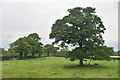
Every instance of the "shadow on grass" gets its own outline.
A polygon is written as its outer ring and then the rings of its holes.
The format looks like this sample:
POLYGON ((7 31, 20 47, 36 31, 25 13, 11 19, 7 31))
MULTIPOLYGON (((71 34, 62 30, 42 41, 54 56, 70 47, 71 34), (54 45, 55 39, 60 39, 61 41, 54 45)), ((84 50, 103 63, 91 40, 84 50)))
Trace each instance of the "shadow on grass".
POLYGON ((95 68, 93 69, 98 68, 108 68, 108 67, 101 65, 82 65, 84 66, 76 65, 64 65, 63 68, 71 69, 80 68, 95 68))

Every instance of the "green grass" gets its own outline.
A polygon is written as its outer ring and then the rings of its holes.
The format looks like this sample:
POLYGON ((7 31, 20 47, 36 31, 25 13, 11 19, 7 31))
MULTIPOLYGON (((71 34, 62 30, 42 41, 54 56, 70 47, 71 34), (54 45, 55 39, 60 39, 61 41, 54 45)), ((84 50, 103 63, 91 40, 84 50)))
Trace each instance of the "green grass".
MULTIPOLYGON (((3 61, 3 75, 2 73, 3 78, 117 78, 118 76, 118 61, 91 61, 90 64, 97 64, 99 65, 89 66, 80 67, 76 65, 78 65, 78 61, 76 61, 72 62, 67 59, 66 59, 63 57, 46 57, 42 58, 31 59, 21 60, 9 60, 3 61)), ((83 62, 86 63, 88 62, 83 62)))

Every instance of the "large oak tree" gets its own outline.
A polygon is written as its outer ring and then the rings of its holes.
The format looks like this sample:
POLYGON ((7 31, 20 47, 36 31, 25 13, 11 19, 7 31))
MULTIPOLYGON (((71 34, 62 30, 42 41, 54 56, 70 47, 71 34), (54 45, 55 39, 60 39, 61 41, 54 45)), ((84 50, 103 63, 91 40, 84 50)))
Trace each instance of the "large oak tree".
POLYGON ((71 61, 73 61, 77 59, 79 59, 80 63, 78 64, 83 65, 83 59, 87 58, 88 59, 92 58, 93 59, 109 59, 110 57, 110 55, 112 55, 114 51, 113 52, 113 48, 105 46, 104 43, 104 41, 102 35, 106 29, 102 22, 101 18, 96 15, 95 8, 89 7, 84 8, 80 7, 75 7, 77 8, 69 9, 68 8, 69 15, 65 16, 61 19, 56 20, 56 21, 52 26, 52 30, 50 34, 50 38, 53 39, 55 39, 55 42, 53 43, 62 43, 59 45, 65 46, 63 45, 69 44, 73 46, 74 47, 76 47, 65 56, 68 58, 70 58, 71 61))

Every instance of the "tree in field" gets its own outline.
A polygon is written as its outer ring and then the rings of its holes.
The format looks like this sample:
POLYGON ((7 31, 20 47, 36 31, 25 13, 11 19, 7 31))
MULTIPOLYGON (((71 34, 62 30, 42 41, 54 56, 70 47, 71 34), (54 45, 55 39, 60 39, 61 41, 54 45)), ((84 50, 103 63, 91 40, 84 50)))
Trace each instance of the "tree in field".
POLYGON ((59 49, 59 47, 54 47, 53 45, 53 55, 56 56, 56 54, 59 49))
POLYGON ((32 53, 33 58, 34 56, 34 54, 38 54, 40 58, 41 56, 43 47, 42 49, 42 45, 43 45, 40 41, 41 38, 39 37, 37 33, 32 33, 34 34, 30 34, 30 35, 26 37, 20 38, 14 42, 10 44, 9 52, 10 50, 10 52, 19 53, 20 55, 21 60, 24 56, 26 58, 28 53, 32 53))
POLYGON ((38 55, 40 58, 43 52, 43 46, 41 45, 44 45, 40 42, 39 41, 35 47, 37 48, 34 49, 34 53, 38 54, 38 55))
POLYGON ((38 53, 37 53, 40 58, 43 53, 43 46, 39 46, 41 47, 38 47, 37 51, 38 49, 38 53))
POLYGON ((51 33, 50 34, 50 39, 55 39, 55 42, 53 43, 59 43, 64 46, 64 45, 68 44, 74 47, 75 47, 72 51, 68 52, 69 53, 65 56, 68 58, 70 58, 71 61, 73 61, 77 59, 79 60, 79 65, 83 65, 83 59, 101 59, 101 60, 105 59, 109 59, 112 54, 114 53, 113 48, 105 46, 104 43, 104 41, 102 35, 106 29, 101 20, 95 13, 95 8, 89 7, 84 8, 80 7, 75 7, 77 8, 69 9, 68 8, 69 15, 65 16, 61 19, 59 19, 53 24, 51 33))
POLYGON ((52 55, 54 53, 54 49, 53 45, 49 44, 46 44, 44 47, 44 49, 47 54, 47 56, 50 56, 50 52, 52 55))
POLYGON ((27 57, 27 55, 30 51, 31 46, 27 43, 26 39, 28 38, 26 37, 22 37, 24 38, 20 38, 14 42, 10 44, 10 49, 8 50, 12 50, 12 51, 20 54, 20 59, 22 59, 24 57, 22 56, 27 57))
POLYGON ((50 44, 46 44, 44 47, 44 49, 47 54, 47 56, 50 56, 51 53, 53 55, 56 56, 56 54, 59 49, 59 47, 55 47, 54 45, 50 44))
POLYGON ((31 51, 33 58, 36 53, 39 54, 39 58, 41 56, 42 50, 42 45, 43 45, 40 41, 41 39, 38 35, 37 33, 33 33, 29 35, 28 36, 28 40, 27 41, 31 47, 31 51))

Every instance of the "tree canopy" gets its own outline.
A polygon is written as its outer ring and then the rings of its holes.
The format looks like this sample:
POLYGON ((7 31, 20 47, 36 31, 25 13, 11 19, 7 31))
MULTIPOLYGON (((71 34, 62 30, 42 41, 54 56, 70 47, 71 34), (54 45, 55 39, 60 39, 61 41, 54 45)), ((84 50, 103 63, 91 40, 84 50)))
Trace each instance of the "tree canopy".
POLYGON ((0 54, 3 54, 7 52, 4 48, 0 47, 0 54))
POLYGON ((55 47, 51 44, 46 44, 44 47, 45 52, 47 52, 47 56, 50 56, 50 53, 55 55, 56 51, 57 53, 58 47, 55 47))
POLYGON ((22 37, 24 38, 20 38, 13 43, 10 44, 10 50, 14 51, 16 53, 20 53, 20 58, 24 57, 23 56, 23 53, 26 57, 27 53, 30 53, 30 49, 31 47, 26 41, 27 37, 22 37))
POLYGON ((37 33, 33 33, 33 34, 28 35, 28 40, 26 41, 30 44, 31 48, 31 51, 33 58, 35 53, 39 53, 39 56, 41 56, 40 52, 41 54, 42 52, 42 45, 43 45, 40 41, 41 39, 38 35, 37 33))
POLYGON ((52 30, 50 34, 50 39, 55 39, 54 43, 60 43, 60 45, 64 45, 68 44, 73 46, 76 48, 74 49, 68 53, 66 57, 69 58, 70 58, 71 61, 78 59, 80 60, 80 64, 83 65, 83 60, 84 58, 104 59, 109 59, 111 54, 113 54, 114 53, 113 48, 105 46, 104 43, 104 41, 102 35, 106 29, 100 17, 96 15, 95 8, 89 7, 84 8, 80 7, 75 7, 77 8, 69 9, 68 8, 69 15, 65 16, 61 19, 56 20, 56 21, 52 26, 52 30))
POLYGON ((12 43, 11 42, 9 51, 17 53, 20 53, 20 57, 22 60, 24 54, 24 58, 25 56, 26 58, 28 53, 32 53, 33 58, 35 53, 40 55, 38 56, 41 56, 42 52, 42 45, 43 45, 40 41, 41 38, 39 37, 37 33, 33 33, 33 34, 28 35, 30 36, 20 38, 12 43))

